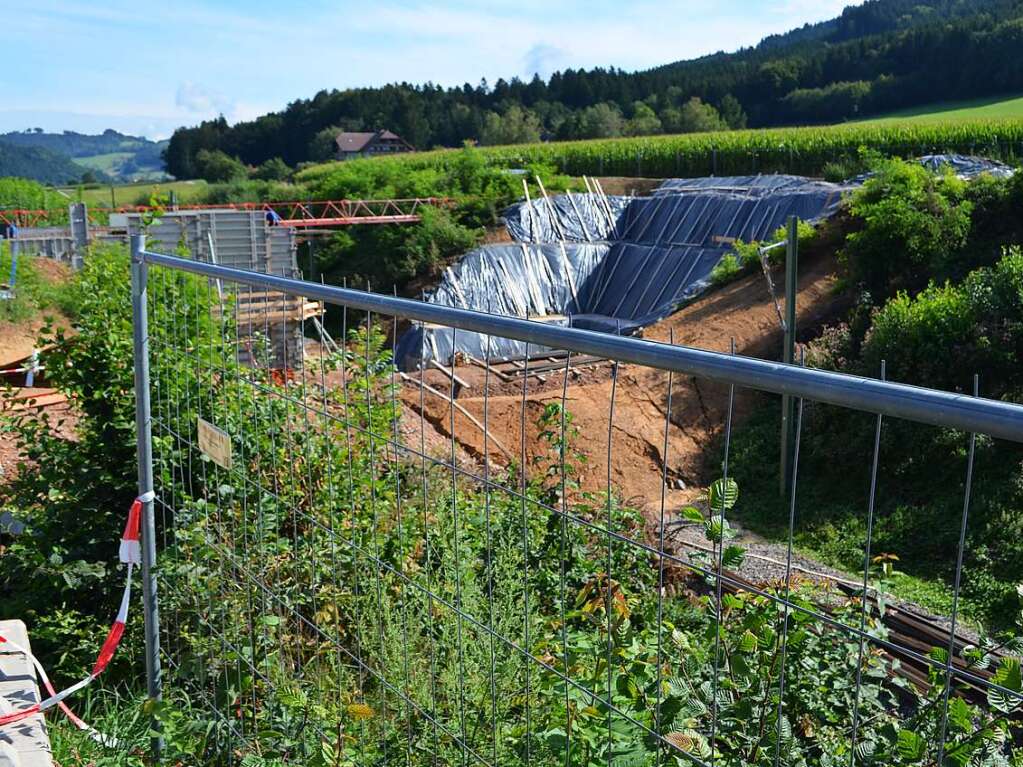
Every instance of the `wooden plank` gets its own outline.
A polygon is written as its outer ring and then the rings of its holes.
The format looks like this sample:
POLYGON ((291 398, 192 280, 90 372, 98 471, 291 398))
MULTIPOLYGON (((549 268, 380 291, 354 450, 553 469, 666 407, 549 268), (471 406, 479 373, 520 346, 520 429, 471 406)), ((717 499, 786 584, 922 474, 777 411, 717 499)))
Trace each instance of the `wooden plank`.
POLYGON ((322 306, 318 303, 306 303, 304 306, 291 309, 264 312, 260 311, 241 313, 234 317, 239 327, 261 327, 264 323, 269 324, 286 320, 299 321, 322 315, 322 306))
POLYGON ((463 353, 467 360, 471 363, 489 371, 503 381, 508 382, 515 380, 514 377, 510 376, 494 367, 493 365, 488 365, 485 360, 480 360, 468 354, 463 353))
MULTIPOLYGON (((399 372, 400 377, 405 381, 413 384, 417 386, 422 386, 423 390, 432 394, 447 402, 464 415, 467 419, 481 430, 485 436, 486 441, 495 446, 505 454, 510 460, 514 461, 515 457, 500 441, 489 432, 481 422, 460 404, 452 400, 449 396, 403 372, 399 372)), ((451 435, 451 439, 455 439, 454 435, 451 435)))
POLYGON ((429 364, 436 369, 440 370, 462 388, 471 388, 471 385, 455 373, 453 369, 445 366, 435 360, 430 359, 429 364))
MULTIPOLYGON (((40 702, 40 694, 31 660, 22 652, 13 650, 8 643, 0 643, 0 696, 4 697, 12 709, 16 711, 40 702)), ((0 743, 4 743, 18 755, 20 767, 52 767, 52 753, 43 715, 37 714, 18 723, 0 728, 0 743)), ((27 650, 31 650, 25 624, 19 620, 0 621, 0 633, 27 650)))

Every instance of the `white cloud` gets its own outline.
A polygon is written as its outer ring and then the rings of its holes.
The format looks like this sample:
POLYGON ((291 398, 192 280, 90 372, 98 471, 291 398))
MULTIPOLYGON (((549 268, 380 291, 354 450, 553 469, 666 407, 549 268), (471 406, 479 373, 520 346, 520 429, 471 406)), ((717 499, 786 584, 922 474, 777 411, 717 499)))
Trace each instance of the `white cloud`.
POLYGON ((299 0, 284 24, 277 15, 258 12, 259 3, 245 5, 207 0, 180 0, 172 5, 156 5, 139 15, 130 0, 84 3, 79 0, 4 0, 30 35, 12 37, 6 50, 13 60, 36 62, 29 78, 8 78, 0 125, 27 117, 8 114, 13 110, 79 115, 67 128, 104 120, 112 127, 166 131, 168 126, 196 123, 222 112, 229 121, 250 119, 299 98, 310 98, 320 89, 371 86, 396 81, 450 85, 539 73, 545 77, 562 68, 612 66, 628 70, 644 69, 710 53, 752 45, 765 36, 837 15, 849 0, 630 0, 593 0, 552 3, 548 0, 377 0, 370 13, 353 13, 351 0, 299 0), (64 56, 50 55, 58 47, 64 56))
POLYGON ((541 42, 535 44, 527 50, 523 58, 523 75, 527 78, 532 78, 533 74, 538 74, 543 78, 548 78, 554 71, 565 68, 571 61, 570 55, 563 49, 550 44, 541 42))
POLYGON ((179 84, 175 98, 175 105, 191 113, 199 115, 208 115, 214 112, 227 114, 233 111, 235 106, 233 101, 222 95, 193 82, 187 80, 179 84))

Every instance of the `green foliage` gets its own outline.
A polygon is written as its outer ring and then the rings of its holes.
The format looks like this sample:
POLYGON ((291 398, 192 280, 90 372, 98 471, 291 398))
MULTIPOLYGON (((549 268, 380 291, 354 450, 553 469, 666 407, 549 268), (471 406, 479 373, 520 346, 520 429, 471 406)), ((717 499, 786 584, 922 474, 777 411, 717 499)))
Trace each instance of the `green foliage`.
POLYGON ((724 255, 712 271, 710 277, 712 284, 720 286, 728 283, 740 276, 743 272, 743 265, 735 255, 729 253, 724 255))
POLYGON ((195 175, 209 182, 226 182, 247 177, 247 170, 243 163, 220 150, 212 150, 202 149, 197 154, 195 160, 195 175))
MULTIPOLYGON (((580 457, 572 414, 554 402, 537 418, 544 450, 526 467, 491 468, 485 485, 404 449, 398 381, 386 336, 377 326, 352 330, 339 352, 324 359, 323 418, 299 408, 311 379, 288 380, 267 370, 265 339, 253 338, 254 367, 236 361, 231 321, 210 313, 211 285, 161 270, 150 281, 155 466, 161 501, 161 605, 174 666, 165 673, 165 701, 141 709, 129 691, 117 702, 100 693, 88 712, 123 742, 106 750, 62 729, 56 739, 60 756, 103 764, 133 764, 146 737, 140 721, 151 712, 161 720, 170 760, 202 764, 330 765, 459 763, 466 747, 503 764, 582 767, 598 764, 682 764, 711 758, 712 719, 717 763, 730 767, 773 764, 775 753, 791 765, 917 765, 922 757, 911 732, 935 744, 944 692, 940 665, 926 694, 891 678, 893 661, 875 652, 859 657, 857 637, 817 623, 814 590, 793 584, 794 609, 778 604, 781 589, 716 596, 714 568, 739 566, 744 555, 729 519, 767 500, 732 479, 712 482, 704 499, 678 516, 701 529, 710 551, 693 553, 692 599, 660 598, 661 570, 645 545, 646 519, 611 494, 585 492, 576 482, 580 457), (198 414, 225 430, 232 442, 233 468, 223 470, 196 449, 198 414), (849 725, 858 704, 860 748, 850 755, 849 725)), ((130 330, 124 253, 94 254, 76 285, 82 295, 78 335, 54 355, 55 384, 79 398, 83 414, 80 441, 44 445, 38 478, 26 476, 6 500, 38 534, 13 540, 0 577, 1 604, 32 616, 48 659, 59 639, 73 648, 58 668, 72 676, 101 631, 91 609, 109 610, 115 573, 106 573, 133 484, 130 330)), ((989 712, 951 697, 946 760, 961 765, 1008 765, 1007 701, 994 697, 989 712)), ((1004 687, 1020 689, 1018 658, 994 661, 984 644, 970 654, 970 663, 991 665, 1004 687)), ((828 595, 830 618, 858 626, 861 603, 828 595)), ((878 611, 864 617, 869 634, 886 637, 878 611)), ((732 463, 762 465, 761 455, 739 453, 732 463)))
POLYGON ((636 102, 633 106, 633 115, 625 124, 625 135, 635 136, 650 135, 662 132, 661 120, 649 105, 643 102, 636 102))
MULTIPOLYGON (((11 540, 0 553, 0 600, 4 614, 27 621, 39 654, 54 659, 46 666, 62 680, 81 678, 84 663, 96 656, 95 640, 106 631, 123 576, 113 566, 126 511, 136 493, 132 338, 127 256, 122 249, 99 249, 92 251, 68 288, 75 301, 74 335, 59 328, 45 328, 39 345, 56 344, 44 357, 48 384, 73 398, 78 413, 72 441, 60 435, 65 414, 12 417, 3 424, 34 470, 19 472, 14 479, 0 486, 0 507, 25 524, 27 532, 11 540)), ((208 293, 194 291, 195 281, 178 274, 168 284, 168 295, 178 295, 178 311, 197 310, 196 301, 208 293)), ((198 340, 210 331, 208 304, 182 332, 198 340)), ((170 323, 170 307, 154 307, 153 322, 170 323)), ((196 375, 183 365, 173 371, 183 387, 196 375)), ((163 374, 159 357, 154 355, 154 374, 163 374)))
POLYGON ((871 162, 874 174, 854 196, 849 210, 861 223, 862 228, 848 236, 843 252, 854 278, 860 281, 873 296, 879 298, 889 295, 893 286, 920 281, 921 276, 944 272, 953 256, 965 245, 971 231, 973 203, 965 198, 965 184, 950 173, 936 175, 918 165, 897 160, 875 158, 871 162))
MULTIPOLYGON (((36 265, 36 257, 22 253, 18 259, 14 295, 12 299, 0 301, 0 321, 20 322, 41 315, 45 316, 58 309, 67 314, 73 311, 74 296, 72 291, 62 282, 49 279, 41 275, 36 265)), ((0 240, 0 282, 6 284, 10 278, 11 258, 9 241, 0 240)))
POLYGON ((914 297, 901 293, 876 314, 862 349, 864 369, 879 369, 881 360, 888 360, 889 375, 894 379, 944 389, 971 391, 973 374, 981 375, 987 392, 998 393, 1018 390, 1022 384, 1018 355, 1023 346, 1023 251, 1016 245, 1006 251, 1004 256, 994 267, 976 270, 960 285, 933 285, 914 297))
MULTIPOLYGON (((420 210, 422 221, 416 226, 354 228, 334 235, 329 243, 317 249, 318 271, 337 281, 347 279, 361 285, 368 281, 377 286, 403 285, 414 277, 432 273, 452 257, 464 254, 482 239, 484 226, 496 224, 500 213, 508 204, 522 196, 522 176, 511 174, 486 162, 481 149, 466 147, 447 156, 444 163, 412 170, 399 158, 352 160, 305 170, 298 174, 298 180, 309 188, 313 196, 322 199, 373 199, 427 197, 445 197, 451 199, 451 206, 426 207, 420 210)), ((553 190, 568 183, 544 167, 530 166, 528 180, 537 175, 553 190)), ((540 194, 534 184, 532 194, 540 194)))
POLYGON ((494 145, 532 143, 540 140, 542 126, 538 118, 533 112, 518 105, 512 104, 502 115, 495 112, 488 112, 485 116, 482 130, 480 134, 480 144, 494 145))
POLYGON ((274 157, 265 161, 252 171, 251 175, 253 179, 264 181, 285 181, 291 176, 291 170, 285 162, 279 157, 274 157))
MULTIPOLYGON (((584 116, 599 108, 601 117, 581 135, 594 136, 593 140, 562 141, 503 147, 482 147, 478 151, 488 163, 497 167, 518 167, 530 163, 542 163, 568 175, 602 175, 659 177, 721 175, 777 172, 820 175, 825 166, 840 162, 859 171, 861 147, 868 147, 887 156, 910 158, 938 149, 1013 159, 1023 137, 1023 126, 1016 120, 968 120, 952 124, 847 124, 838 126, 724 131, 678 135, 618 138, 625 127, 619 108, 598 104, 569 119, 589 126, 584 116)), ((437 150, 371 161, 400 164, 406 172, 444 166, 457 150, 437 150)), ((333 171, 334 165, 312 167, 303 173, 309 178, 333 171)))
POLYGON ((45 187, 40 183, 27 178, 9 177, 0 177, 0 208, 8 208, 37 210, 46 208, 48 200, 45 187))
MULTIPOLYGON (((697 133, 727 130, 731 127, 721 116, 718 111, 713 105, 705 103, 698 97, 693 97, 679 108, 668 108, 662 115, 665 131, 669 133, 697 133)), ((732 119, 738 122, 742 121, 741 108, 737 103, 730 105, 732 119)))

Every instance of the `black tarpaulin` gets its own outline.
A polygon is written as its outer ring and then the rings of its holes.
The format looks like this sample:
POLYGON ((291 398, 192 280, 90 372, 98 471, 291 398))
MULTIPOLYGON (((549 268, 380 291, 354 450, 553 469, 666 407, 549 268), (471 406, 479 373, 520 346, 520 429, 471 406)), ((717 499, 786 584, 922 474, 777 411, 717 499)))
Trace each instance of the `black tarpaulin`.
MULTIPOLYGON (((478 248, 448 270, 428 302, 611 332, 630 333, 663 318, 707 287, 713 269, 736 241, 763 241, 771 238, 792 214, 813 223, 836 213, 849 187, 787 175, 666 180, 650 197, 611 197, 589 194, 554 195, 512 205, 503 213, 510 235, 519 242, 478 248)), ((522 358, 526 352, 525 344, 441 327, 417 326, 400 340, 397 362, 405 369, 415 367, 421 358, 448 362, 455 352, 496 360, 522 358)))

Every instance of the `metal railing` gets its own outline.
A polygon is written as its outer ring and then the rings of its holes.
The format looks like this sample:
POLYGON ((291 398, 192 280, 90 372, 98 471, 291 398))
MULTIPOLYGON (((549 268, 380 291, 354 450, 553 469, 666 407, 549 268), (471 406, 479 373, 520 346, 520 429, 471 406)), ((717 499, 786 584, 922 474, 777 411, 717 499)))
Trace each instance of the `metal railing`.
MULTIPOLYGON (((204 759, 237 764, 250 752, 324 764, 625 765, 815 763, 867 764, 886 747, 881 725, 929 733, 918 763, 946 761, 955 748, 1008 748, 980 735, 983 715, 975 713, 964 731, 957 701, 998 696, 1009 716, 1023 700, 1017 685, 996 673, 1002 650, 972 650, 958 615, 977 435, 1023 443, 1023 406, 636 338, 605 334, 255 273, 150 252, 133 237, 132 262, 139 442, 139 492, 157 494, 145 510, 144 580, 149 694, 200 710, 214 723, 204 759), (897 419, 963 432, 965 488, 949 617, 942 622, 880 604, 872 552, 882 428, 897 419), (860 576, 822 575, 794 552, 804 411, 816 403, 874 415, 873 455, 863 457, 865 537, 860 576), (790 397, 797 403, 786 537, 778 557, 748 554, 773 568, 768 578, 742 575, 743 548, 730 537, 736 459, 731 454, 736 398, 746 390, 790 397), (403 373, 391 361, 398 336, 409 321, 527 342, 544 353, 544 362, 458 358, 403 373), (686 426, 676 420, 690 388, 717 383, 722 468, 703 500, 678 489, 672 455, 686 426), (230 296, 240 286, 321 303, 318 342, 302 349, 302 368, 275 370, 260 345, 285 318, 267 305, 264 322, 240 324, 230 296), (637 386, 659 413, 661 437, 642 509, 632 509, 620 486, 632 469, 615 461, 639 426, 619 413, 637 386), (903 641, 892 620, 925 624, 934 641, 903 641), (584 360, 593 374, 578 381, 584 360)), ((917 743, 899 735, 906 753, 917 743)))

